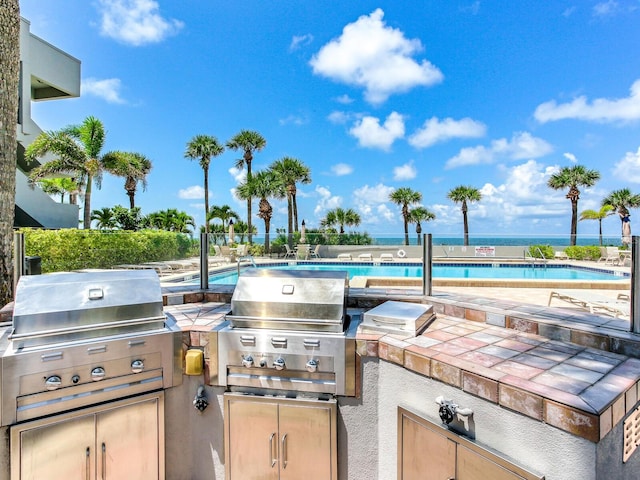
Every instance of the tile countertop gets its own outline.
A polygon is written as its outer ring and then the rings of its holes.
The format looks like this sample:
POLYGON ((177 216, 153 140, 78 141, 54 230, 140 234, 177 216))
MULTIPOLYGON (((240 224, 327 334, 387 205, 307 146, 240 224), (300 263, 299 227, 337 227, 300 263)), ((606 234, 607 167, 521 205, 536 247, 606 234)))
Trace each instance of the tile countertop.
MULTIPOLYGON (((416 337, 393 334, 371 333, 359 329, 356 340, 357 353, 364 357, 376 357, 399 365, 418 374, 441 381, 484 399, 597 443, 635 406, 640 396, 640 359, 561 341, 553 340, 537 335, 469 320, 439 314, 422 335, 416 337)), ((212 302, 165 306, 165 313, 170 314, 189 337, 185 342, 194 346, 204 346, 207 359, 207 332, 223 321, 230 308, 228 304, 212 302)))

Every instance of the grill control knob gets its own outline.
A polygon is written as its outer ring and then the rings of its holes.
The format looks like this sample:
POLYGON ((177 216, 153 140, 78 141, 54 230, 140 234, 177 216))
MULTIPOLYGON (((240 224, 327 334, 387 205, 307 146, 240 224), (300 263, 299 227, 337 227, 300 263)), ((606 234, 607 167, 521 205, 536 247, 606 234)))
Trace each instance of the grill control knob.
POLYGON ((313 373, 317 371, 318 367, 318 361, 314 359, 311 359, 306 363, 305 367, 308 372, 313 373))
POLYGON ((254 361, 252 356, 251 355, 247 355, 243 357, 242 361, 242 365, 247 368, 251 368, 254 364, 254 361))
POLYGON ((97 367, 91 370, 91 377, 93 381, 98 381, 102 380, 105 376, 106 374, 104 368, 100 367, 97 367))
POLYGON ((138 360, 134 360, 131 364, 131 369, 133 373, 141 373, 144 369, 144 363, 142 360, 136 359, 138 360))
POLYGON ((273 365, 276 370, 283 370, 285 367, 285 362, 284 358, 280 357, 279 356, 276 360, 275 358, 273 365))
POLYGON ((53 375, 45 379, 45 387, 49 390, 53 390, 57 389, 62 385, 62 381, 60 377, 56 375, 53 375))

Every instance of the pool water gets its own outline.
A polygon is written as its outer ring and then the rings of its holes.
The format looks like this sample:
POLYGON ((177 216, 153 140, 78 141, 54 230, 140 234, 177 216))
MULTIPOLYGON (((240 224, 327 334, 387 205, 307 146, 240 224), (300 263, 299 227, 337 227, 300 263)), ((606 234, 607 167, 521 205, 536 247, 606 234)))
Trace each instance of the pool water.
MULTIPOLYGON (((507 264, 435 264, 432 270, 433 278, 503 279, 560 280, 578 280, 587 281, 620 280, 624 278, 628 278, 628 274, 618 274, 607 270, 573 267, 562 265, 533 266, 529 265, 507 264)), ((360 265, 338 264, 306 264, 290 265, 286 264, 263 266, 257 268, 273 268, 283 270, 302 270, 347 271, 350 279, 357 276, 372 277, 389 277, 422 278, 423 272, 422 266, 416 265, 360 265)), ((235 284, 237 280, 237 270, 223 271, 209 277, 209 284, 235 284)))

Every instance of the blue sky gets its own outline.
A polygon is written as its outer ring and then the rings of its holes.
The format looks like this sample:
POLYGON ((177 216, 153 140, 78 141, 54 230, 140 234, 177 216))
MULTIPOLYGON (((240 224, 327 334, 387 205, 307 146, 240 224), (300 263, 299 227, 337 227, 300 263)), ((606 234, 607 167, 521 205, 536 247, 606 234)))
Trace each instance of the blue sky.
MULTIPOLYGON (((602 198, 620 187, 640 191, 640 0, 515 1, 453 0, 328 1, 96 0, 21 0, 21 15, 31 22, 31 32, 82 61, 82 97, 34 104, 32 115, 43 130, 55 130, 93 115, 102 120, 107 130, 106 150, 136 151, 154 162, 147 189, 135 197, 144 214, 173 207, 187 212, 203 223, 203 173, 197 162, 184 159, 185 144, 196 134, 214 135, 223 143, 244 128, 261 132, 268 146, 253 157, 254 172, 287 155, 297 158, 311 168, 312 184, 298 186, 299 217, 315 228, 328 210, 338 207, 355 209, 363 219, 359 231, 398 235, 403 229, 399 208, 387 199, 393 190, 405 186, 423 193, 422 204, 438 216, 422 228, 437 236, 463 234, 461 209, 446 198, 448 190, 463 184, 480 189, 484 198, 469 208, 470 233, 486 235, 569 235, 570 207, 566 194, 546 187, 548 177, 560 168, 578 163, 601 172, 601 180, 592 188, 582 189, 578 210, 598 209, 602 198)), ((210 171, 210 205, 228 204, 244 217, 247 205, 232 194, 242 174, 233 168, 239 153, 228 151, 212 160, 210 171)), ((106 176, 101 189, 93 192, 92 209, 128 204, 122 179, 106 176)), ((272 229, 286 227, 286 203, 275 201, 272 229)), ((621 224, 616 216, 603 221, 604 234, 618 236, 621 224)), ((597 235, 597 222, 579 222, 578 234, 597 235)), ((253 223, 263 232, 263 221, 255 217, 253 223)))

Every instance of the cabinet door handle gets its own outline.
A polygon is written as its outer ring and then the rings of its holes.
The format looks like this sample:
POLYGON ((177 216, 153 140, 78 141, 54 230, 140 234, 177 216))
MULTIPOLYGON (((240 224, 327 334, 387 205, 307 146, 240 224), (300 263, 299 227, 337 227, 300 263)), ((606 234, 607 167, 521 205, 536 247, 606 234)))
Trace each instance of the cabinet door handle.
POLYGON ((106 480, 106 445, 103 441, 102 446, 102 451, 101 468, 102 472, 101 473, 101 478, 102 480, 106 480))
POLYGON ((277 454, 275 454, 276 446, 275 441, 274 443, 275 437, 275 433, 276 432, 272 433, 269 440, 270 446, 270 457, 269 461, 271 462, 271 468, 272 468, 276 465, 277 461, 277 454))
POLYGON ((284 470, 287 466, 288 461, 287 460, 287 455, 286 442, 287 436, 286 432, 283 436, 281 441, 282 445, 282 450, 281 452, 283 467, 284 470))
POLYGON ((86 480, 90 480, 91 476, 90 457, 90 447, 87 447, 86 450, 86 469, 85 467, 86 473, 86 480))

